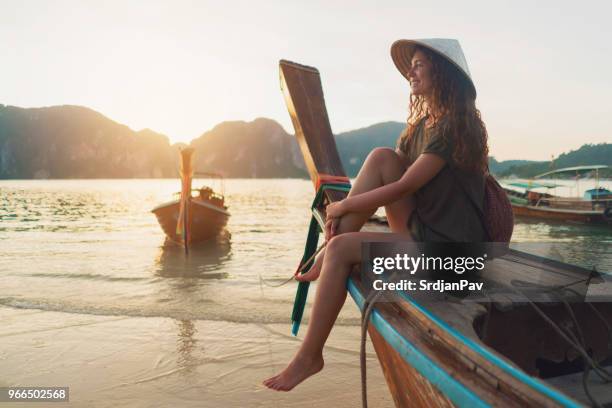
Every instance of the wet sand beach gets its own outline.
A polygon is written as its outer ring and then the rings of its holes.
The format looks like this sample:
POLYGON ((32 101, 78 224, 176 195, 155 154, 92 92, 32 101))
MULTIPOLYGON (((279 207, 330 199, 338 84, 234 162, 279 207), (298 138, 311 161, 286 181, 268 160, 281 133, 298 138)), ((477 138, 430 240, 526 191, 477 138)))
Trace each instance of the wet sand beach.
MULTIPOLYGON (((140 318, 116 316, 91 316, 66 313, 27 310, 0 307, 1 332, 0 339, 1 386, 70 386, 70 404, 53 403, 54 406, 105 407, 129 406, 136 407, 290 407, 323 406, 353 407, 360 405, 358 337, 359 327, 338 327, 331 336, 326 355, 326 369, 320 374, 310 379, 289 393, 272 392, 261 385, 261 380, 282 368, 293 354, 298 344, 297 340, 288 335, 287 325, 235 323, 202 320, 184 321, 167 318, 140 318)), ((369 350, 369 395, 372 407, 384 407, 393 405, 376 358, 369 350)), ((24 407, 23 403, 3 404, 24 407)))

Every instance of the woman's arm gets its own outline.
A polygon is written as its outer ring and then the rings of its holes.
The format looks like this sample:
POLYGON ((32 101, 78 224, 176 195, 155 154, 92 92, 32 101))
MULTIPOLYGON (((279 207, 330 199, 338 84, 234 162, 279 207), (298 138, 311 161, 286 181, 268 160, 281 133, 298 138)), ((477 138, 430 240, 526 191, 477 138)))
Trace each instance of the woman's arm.
POLYGON ((432 179, 444 166, 446 162, 443 158, 436 154, 430 153, 424 153, 419 156, 398 181, 388 184, 367 192, 353 196, 339 202, 330 204, 326 210, 328 216, 334 218, 340 217, 346 213, 351 212, 362 212, 378 208, 387 204, 393 203, 405 195, 416 191, 432 179))

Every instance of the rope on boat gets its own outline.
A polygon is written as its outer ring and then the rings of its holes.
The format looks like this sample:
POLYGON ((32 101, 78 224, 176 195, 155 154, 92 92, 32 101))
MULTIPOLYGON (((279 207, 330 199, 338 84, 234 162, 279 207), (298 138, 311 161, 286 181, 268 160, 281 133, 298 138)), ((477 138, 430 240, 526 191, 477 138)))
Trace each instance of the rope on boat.
POLYGON ((368 325, 371 313, 376 302, 383 292, 381 291, 376 291, 370 293, 364 302, 361 319, 360 357, 361 388, 362 402, 362 408, 368 408, 367 395, 367 377, 366 354, 366 346, 368 325))
POLYGON ((612 377, 609 373, 589 356, 588 353, 582 345, 578 343, 573 335, 568 335, 572 332, 567 333, 543 312, 537 305, 528 299, 527 300, 528 302, 536 311, 557 333, 561 337, 580 354, 583 360, 585 367, 583 378, 583 386, 585 393, 593 405, 597 407, 602 407, 602 405, 594 398, 589 389, 588 380, 589 371, 592 369, 606 382, 612 382, 612 377), (569 337, 574 337, 573 339, 569 337))
MULTIPOLYGON (((582 379, 583 388, 587 397, 594 406, 599 408, 604 406, 591 394, 589 387, 588 379, 591 369, 606 383, 612 382, 612 376, 609 372, 590 356, 586 348, 586 344, 583 333, 573 310, 565 298, 563 292, 570 292, 578 294, 575 290, 564 287, 553 287, 524 282, 520 282, 522 287, 531 286, 537 288, 547 289, 556 293, 568 312, 574 326, 576 334, 572 333, 569 329, 564 330, 555 322, 538 306, 524 293, 516 289, 513 290, 524 297, 531 306, 544 321, 562 338, 574 349, 579 353, 582 358, 584 366, 584 371, 582 379)), ((606 327, 608 331, 608 349, 612 348, 612 328, 593 304, 587 303, 606 327)))
POLYGON ((262 283, 267 286, 271 287, 275 287, 275 288, 283 286, 294 280, 297 273, 303 274, 305 269, 307 265, 311 263, 320 252, 324 249, 328 242, 324 242, 324 243, 320 245, 312 256, 298 269, 296 273, 292 274, 288 279, 279 284, 273 284, 262 278, 261 273, 259 276, 262 283))

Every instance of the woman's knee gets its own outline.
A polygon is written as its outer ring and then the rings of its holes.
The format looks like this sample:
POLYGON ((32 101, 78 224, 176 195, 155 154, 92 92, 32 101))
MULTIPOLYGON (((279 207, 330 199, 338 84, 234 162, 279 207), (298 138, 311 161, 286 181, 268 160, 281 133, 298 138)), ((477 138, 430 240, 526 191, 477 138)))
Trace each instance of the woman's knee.
POLYGON ((343 239, 342 237, 347 234, 341 234, 332 237, 327 243, 326 245, 325 258, 328 259, 337 256, 341 249, 343 245, 343 239))
POLYGON ((397 153, 393 149, 386 147, 377 147, 372 150, 369 154, 366 159, 367 162, 374 162, 380 164, 386 163, 391 160, 392 161, 396 161, 400 159, 397 153))
POLYGON ((363 165, 379 174, 383 184, 391 183, 399 179, 404 173, 406 169, 402 159, 395 150, 385 147, 378 147, 371 151, 366 162, 367 166, 363 165))
POLYGON ((343 234, 337 235, 329 240, 326 246, 326 258, 331 257, 336 258, 345 256, 350 253, 354 252, 354 244, 356 237, 357 232, 348 232, 343 234))

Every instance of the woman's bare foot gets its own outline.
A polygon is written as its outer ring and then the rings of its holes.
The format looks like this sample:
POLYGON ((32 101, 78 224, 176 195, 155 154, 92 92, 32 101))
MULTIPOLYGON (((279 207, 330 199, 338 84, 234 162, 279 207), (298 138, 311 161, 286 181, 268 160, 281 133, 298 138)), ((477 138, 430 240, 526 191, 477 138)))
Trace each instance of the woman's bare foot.
POLYGON ((314 358, 300 356, 298 353, 284 370, 280 373, 263 381, 264 386, 277 391, 289 391, 306 379, 322 370, 324 365, 324 361, 321 354, 314 358))
POLYGON ((303 274, 299 273, 295 275, 295 280, 302 282, 308 282, 316 280, 319 276, 321 271, 325 251, 323 250, 317 257, 311 268, 307 272, 303 274))

